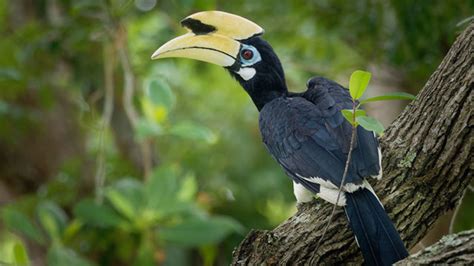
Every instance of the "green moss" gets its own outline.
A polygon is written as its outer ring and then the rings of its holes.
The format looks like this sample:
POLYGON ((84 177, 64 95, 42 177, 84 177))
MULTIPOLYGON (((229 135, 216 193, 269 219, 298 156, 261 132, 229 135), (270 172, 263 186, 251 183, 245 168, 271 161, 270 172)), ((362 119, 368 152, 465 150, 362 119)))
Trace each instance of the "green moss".
POLYGON ((414 152, 408 152, 406 156, 399 162, 397 166, 401 168, 409 168, 411 167, 414 160, 416 156, 416 153, 414 152))

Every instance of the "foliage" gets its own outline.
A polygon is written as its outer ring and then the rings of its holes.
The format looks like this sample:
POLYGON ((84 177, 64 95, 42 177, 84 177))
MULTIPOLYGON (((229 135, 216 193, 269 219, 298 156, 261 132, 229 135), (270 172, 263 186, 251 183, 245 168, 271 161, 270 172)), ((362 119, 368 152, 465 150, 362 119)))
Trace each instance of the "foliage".
MULTIPOLYGON (((132 178, 123 178, 105 188, 106 198, 104 202, 98 202, 88 198, 81 199, 73 208, 72 215, 68 215, 55 203, 51 201, 45 201, 39 202, 35 210, 37 219, 32 219, 16 209, 17 205, 4 206, 2 215, 6 226, 10 230, 18 233, 48 248, 48 264, 53 265, 91 265, 88 261, 72 249, 76 243, 85 241, 89 245, 82 253, 96 252, 104 248, 99 241, 99 237, 116 235, 120 236, 120 241, 138 246, 138 251, 126 254, 114 254, 118 251, 108 250, 107 257, 102 259, 101 263, 111 264, 115 263, 114 257, 120 257, 122 261, 130 263, 140 261, 148 261, 153 264, 156 260, 153 255, 157 251, 165 249, 168 245, 175 245, 189 248, 217 244, 232 233, 242 233, 242 226, 232 218, 221 216, 211 216, 196 205, 197 184, 194 175, 183 175, 176 167, 160 167, 155 169, 150 178, 144 183, 132 178)), ((20 265, 27 264, 28 259, 23 246, 18 244, 14 246, 15 260, 20 261, 20 265)))
POLYGON ((349 90, 353 103, 353 109, 340 110, 345 119, 355 127, 360 126, 367 130, 375 132, 379 135, 383 135, 384 128, 381 122, 374 118, 366 115, 366 111, 359 109, 361 105, 369 102, 373 102, 391 100, 414 100, 415 96, 408 93, 396 92, 380 96, 373 97, 360 101, 359 101, 367 89, 372 73, 360 70, 356 70, 351 74, 349 85, 349 90))
MULTIPOLYGON (((404 1, 289 1, 276 4, 272 1, 242 1, 187 0, 167 1, 137 0, 66 0, 62 1, 40 0, 36 1, 0 1, 0 50, 0 197, 1 203, 0 262, 22 264, 38 260, 54 265, 145 265, 160 262, 166 265, 201 264, 227 264, 232 250, 249 228, 271 228, 295 212, 291 183, 263 148, 258 131, 257 111, 240 87, 219 67, 188 60, 164 60, 158 63, 149 60, 151 53, 162 43, 183 32, 178 20, 198 10, 218 9, 239 14, 258 22, 266 31, 264 38, 271 43, 282 60, 288 85, 293 90, 303 90, 308 78, 316 74, 340 81, 354 69, 387 66, 396 70, 394 75, 405 90, 414 93, 434 70, 456 35, 466 24, 460 23, 473 13, 473 4, 468 1, 448 1, 432 3, 404 1), (129 98, 136 120, 124 104, 127 84, 126 76, 132 79, 133 97, 129 98), (149 173, 145 173, 144 160, 147 156, 150 160, 149 173), (33 257, 32 248, 44 251, 43 256, 33 257), (112 111, 106 106, 111 101, 112 111)), ((358 100, 360 105, 380 100, 409 98, 407 94, 399 93, 358 100)), ((375 124, 365 118, 371 112, 358 109, 355 115, 360 126, 375 124)), ((464 228, 472 226, 472 216, 463 211, 459 223, 464 228)), ((347 117, 353 117, 352 111, 342 112, 347 117)))

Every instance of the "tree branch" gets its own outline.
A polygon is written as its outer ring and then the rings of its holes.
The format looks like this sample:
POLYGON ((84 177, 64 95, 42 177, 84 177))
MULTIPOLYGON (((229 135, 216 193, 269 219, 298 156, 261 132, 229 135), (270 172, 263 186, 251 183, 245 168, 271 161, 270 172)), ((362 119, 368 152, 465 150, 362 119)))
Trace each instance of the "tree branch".
MULTIPOLYGON (((375 184, 374 188, 400 233, 407 246, 411 247, 421 240, 433 223, 443 214, 457 205, 464 191, 472 180, 473 163, 472 159, 473 135, 472 128, 474 123, 472 114, 473 104, 474 71, 473 67, 474 22, 459 36, 438 68, 433 74, 417 97, 387 130, 381 141, 384 156, 383 161, 384 177, 375 184)), ((319 263, 359 263, 363 260, 346 220, 342 208, 339 208, 319 250, 315 253, 315 248, 320 237, 326 220, 332 210, 330 204, 317 200, 316 203, 306 204, 300 208, 296 214, 271 231, 255 230, 250 232, 233 254, 233 265, 249 265, 298 264, 311 265, 319 263)))
POLYGON ((405 259, 395 264, 397 265, 444 265, 448 264, 465 265, 472 265, 474 262, 474 229, 456 234, 446 235, 440 241, 405 259))

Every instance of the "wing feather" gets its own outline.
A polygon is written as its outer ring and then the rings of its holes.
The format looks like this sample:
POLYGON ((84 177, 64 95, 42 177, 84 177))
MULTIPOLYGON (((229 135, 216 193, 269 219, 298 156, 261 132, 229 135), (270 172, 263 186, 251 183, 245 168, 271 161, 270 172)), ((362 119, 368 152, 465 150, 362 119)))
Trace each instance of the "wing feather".
MULTIPOLYGON (((265 145, 273 156, 284 168, 287 173, 296 181, 314 192, 320 187, 311 185, 310 179, 302 179, 301 177, 312 178, 318 177, 339 187, 341 181, 349 148, 352 129, 351 125, 345 120, 340 111, 345 108, 350 108, 352 104, 348 92, 338 84, 323 78, 315 78, 317 80, 308 82, 309 89, 304 94, 294 94, 290 97, 276 99, 265 105, 260 114, 260 128, 265 145)), ((378 174, 380 169, 378 155, 378 142, 372 133, 358 126, 353 154, 346 182, 357 185, 362 184, 365 177, 378 174)))

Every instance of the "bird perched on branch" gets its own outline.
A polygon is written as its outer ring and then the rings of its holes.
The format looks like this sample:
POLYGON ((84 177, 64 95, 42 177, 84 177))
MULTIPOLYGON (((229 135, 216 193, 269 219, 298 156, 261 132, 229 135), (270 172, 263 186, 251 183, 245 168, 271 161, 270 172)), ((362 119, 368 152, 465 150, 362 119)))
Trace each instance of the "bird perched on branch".
POLYGON ((359 126, 356 130, 356 136, 352 150, 352 156, 339 200, 336 202, 351 144, 352 125, 346 121, 341 113, 341 109, 351 109, 353 102, 348 90, 333 81, 320 77, 312 77, 307 84, 307 91, 300 93, 293 93, 288 91, 282 66, 271 46, 260 37, 265 31, 255 23, 236 15, 218 11, 204 11, 187 17, 180 22, 189 32, 166 43, 153 53, 152 60, 171 57, 183 57, 204 61, 222 66, 236 79, 249 95, 259 111, 259 125, 264 144, 273 157, 283 168, 294 184, 294 192, 298 202, 306 202, 312 200, 314 194, 331 203, 343 206, 367 265, 389 265, 409 255, 398 233, 366 178, 380 178, 382 174, 380 149, 374 133, 366 130, 359 126))

